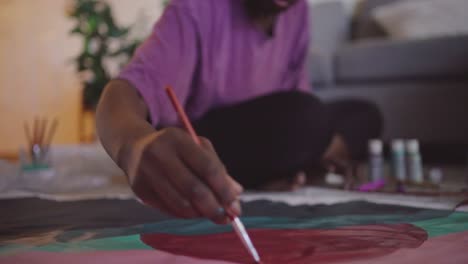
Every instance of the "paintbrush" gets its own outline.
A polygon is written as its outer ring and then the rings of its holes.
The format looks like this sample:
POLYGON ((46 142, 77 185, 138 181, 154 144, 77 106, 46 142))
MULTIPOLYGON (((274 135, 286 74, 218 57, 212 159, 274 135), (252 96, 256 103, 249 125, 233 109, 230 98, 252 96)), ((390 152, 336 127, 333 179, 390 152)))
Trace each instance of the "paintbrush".
MULTIPOLYGON (((251 240, 243 224, 239 218, 233 214, 228 210, 226 210, 227 214, 236 233, 239 238, 242 242, 244 246, 255 261, 257 263, 261 263, 260 257, 251 240)), ((170 86, 167 86, 165 89, 168 96, 180 119, 180 120, 194 141, 197 145, 201 145, 200 139, 199 139, 186 114, 183 108, 179 102, 174 92, 170 86)))
POLYGON ((58 125, 58 120, 56 119, 54 119, 51 126, 50 126, 49 130, 47 134, 44 138, 44 142, 45 152, 47 153, 49 150, 50 146, 52 142, 52 140, 55 134, 56 129, 58 125))
POLYGON ((48 127, 49 120, 46 118, 41 118, 35 117, 33 124, 33 132, 32 134, 27 122, 24 123, 24 130, 26 137, 30 154, 33 162, 34 163, 42 161, 48 152, 57 127, 58 123, 57 119, 54 119, 51 125, 48 127))
POLYGON ((38 117, 35 117, 33 124, 33 129, 32 142, 32 146, 37 145, 38 143, 39 126, 39 121, 38 117))
POLYGON ((24 122, 24 130, 26 137, 28 146, 28 150, 32 149, 33 141, 33 136, 32 138, 31 133, 27 122, 24 122))

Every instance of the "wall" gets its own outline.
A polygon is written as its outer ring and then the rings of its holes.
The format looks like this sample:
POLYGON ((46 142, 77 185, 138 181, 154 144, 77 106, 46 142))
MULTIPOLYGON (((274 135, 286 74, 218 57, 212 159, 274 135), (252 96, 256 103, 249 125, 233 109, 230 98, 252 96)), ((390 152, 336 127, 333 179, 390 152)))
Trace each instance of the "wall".
MULTIPOLYGON (((55 139, 55 143, 74 143, 78 141, 78 123, 81 87, 70 60, 79 53, 81 46, 80 38, 70 37, 68 33, 73 24, 65 15, 65 9, 70 0, 0 0, 0 139, 0 153, 16 152, 19 145, 25 145, 25 139, 23 129, 23 122, 32 121, 35 116, 57 117, 60 122, 55 139)), ((118 22, 128 24, 139 20, 140 29, 138 34, 143 34, 149 30, 161 11, 162 0, 108 0, 114 6, 118 22)))

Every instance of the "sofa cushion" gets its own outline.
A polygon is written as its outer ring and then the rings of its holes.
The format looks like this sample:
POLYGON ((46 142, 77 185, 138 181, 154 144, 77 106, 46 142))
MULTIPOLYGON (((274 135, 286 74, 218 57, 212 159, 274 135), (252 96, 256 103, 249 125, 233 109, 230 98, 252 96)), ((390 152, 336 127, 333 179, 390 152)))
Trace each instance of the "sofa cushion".
POLYGON ((310 66, 312 83, 314 87, 327 86, 331 85, 334 81, 333 59, 336 51, 349 38, 350 18, 346 13, 343 4, 337 1, 332 2, 310 3, 311 15, 310 14, 311 32, 311 43, 309 55, 309 62, 310 66))
POLYGON ((384 29, 378 24, 374 18, 373 12, 376 8, 398 2, 403 0, 364 0, 359 2, 356 8, 353 20, 353 24, 351 32, 352 36, 352 39, 357 40, 357 39, 374 38, 378 38, 385 37, 386 33, 384 29))
POLYGON ((468 16, 465 11, 468 10, 468 0, 414 0, 412 1, 402 1, 380 7, 374 9, 373 14, 375 19, 385 30, 391 38, 398 39, 427 38, 454 35, 461 35, 468 34, 468 16))
POLYGON ((350 17, 346 14, 344 6, 341 2, 335 1, 334 2, 312 3, 310 4, 311 42, 310 41, 312 49, 317 49, 321 52, 329 51, 333 51, 333 52, 347 40, 349 39, 350 21, 350 17))
POLYGON ((354 81, 374 81, 378 80, 385 81, 391 80, 441 78, 453 77, 457 78, 462 77, 466 78, 468 75, 468 35, 462 36, 445 37, 422 40, 395 40, 363 41, 348 45, 342 48, 337 52, 336 61, 336 78, 339 82, 354 81))

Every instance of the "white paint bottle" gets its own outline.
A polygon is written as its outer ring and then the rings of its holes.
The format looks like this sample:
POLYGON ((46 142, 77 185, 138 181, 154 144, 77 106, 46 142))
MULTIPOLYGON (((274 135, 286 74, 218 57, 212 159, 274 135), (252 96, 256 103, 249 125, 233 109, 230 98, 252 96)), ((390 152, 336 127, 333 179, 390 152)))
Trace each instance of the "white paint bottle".
POLYGON ((405 182, 407 178, 406 175, 406 168, 405 151, 405 147, 404 140, 400 139, 396 139, 394 140, 393 140, 391 145, 392 155, 392 171, 393 175, 398 182, 405 182))
POLYGON ((419 141, 415 139, 411 139, 406 141, 406 147, 408 166, 408 177, 411 182, 418 184, 422 184, 424 181, 423 169, 422 162, 422 158, 420 152, 419 145, 419 141))
POLYGON ((369 155, 369 180, 373 182, 380 180, 384 178, 384 168, 383 147, 383 143, 381 140, 377 139, 373 139, 371 140, 370 140, 368 145, 369 155))

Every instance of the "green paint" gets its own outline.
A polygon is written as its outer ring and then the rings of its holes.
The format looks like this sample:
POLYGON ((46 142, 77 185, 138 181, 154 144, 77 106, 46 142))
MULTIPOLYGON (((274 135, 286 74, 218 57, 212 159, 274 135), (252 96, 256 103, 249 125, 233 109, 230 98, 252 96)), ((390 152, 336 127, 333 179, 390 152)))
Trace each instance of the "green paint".
MULTIPOLYGON (((325 217, 309 219, 299 218, 246 217, 241 219, 247 228, 282 229, 331 229, 346 226, 361 225, 384 224, 410 223, 419 219, 424 219, 424 217, 411 215, 343 215, 341 216, 325 217)), ((216 225, 207 220, 171 220, 169 221, 145 225, 140 233, 161 233, 181 235, 190 235, 211 234, 227 232, 233 229, 229 226, 222 226, 216 225)))
MULTIPOLYGON (((22 252, 28 250, 34 250, 54 252, 66 252, 89 251, 99 250, 104 251, 120 250, 151 249, 140 241, 140 233, 163 233, 179 235, 193 235, 210 234, 228 232, 232 230, 231 226, 227 225, 224 226, 216 225, 207 220, 195 219, 193 220, 172 220, 126 228, 114 228, 93 230, 71 231, 60 235, 57 241, 64 241, 48 245, 33 248, 16 245, 11 245, 0 247, 0 255, 22 252), (94 233, 101 238, 78 242, 66 242, 68 238, 79 237, 80 233, 94 233)), ((307 219, 301 218, 281 218, 259 217, 248 217, 242 219, 245 225, 249 228, 284 229, 331 229, 344 226, 360 225, 383 224, 410 223, 427 231, 430 237, 434 237, 464 231, 468 231, 468 213, 457 212, 445 217, 419 221, 425 218, 420 215, 347 215, 307 219)))
POLYGON ((460 212, 456 212, 444 218, 438 218, 429 220, 414 222, 411 224, 422 228, 428 232, 429 237, 434 237, 439 236, 446 235, 459 232, 468 231, 468 213, 460 212))
POLYGON ((108 251, 121 250, 144 249, 152 249, 140 241, 140 235, 133 235, 129 236, 124 236, 91 240, 79 242, 63 243, 57 243, 36 248, 36 250, 42 251, 55 252, 68 252, 91 251, 108 251))
POLYGON ((34 250, 37 248, 30 246, 25 246, 15 244, 15 245, 0 246, 0 256, 10 255, 20 253, 29 250, 34 250))
POLYGON ((2 255, 17 254, 22 252, 29 251, 61 252, 71 252, 94 251, 116 251, 123 250, 146 249, 153 249, 140 241, 140 235, 132 235, 130 236, 121 236, 77 242, 72 242, 64 243, 60 242, 42 246, 35 247, 18 245, 11 245, 0 247, 0 256, 2 255))

